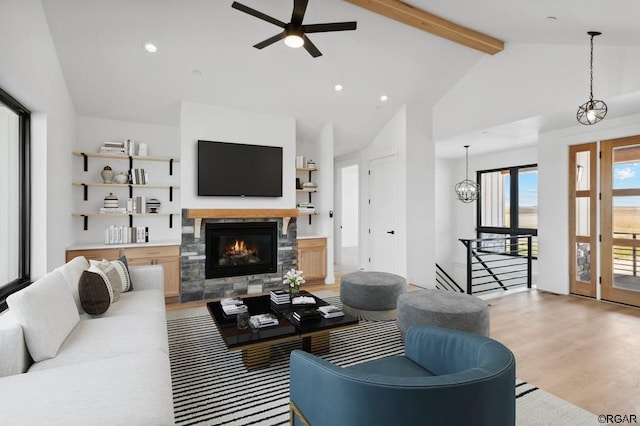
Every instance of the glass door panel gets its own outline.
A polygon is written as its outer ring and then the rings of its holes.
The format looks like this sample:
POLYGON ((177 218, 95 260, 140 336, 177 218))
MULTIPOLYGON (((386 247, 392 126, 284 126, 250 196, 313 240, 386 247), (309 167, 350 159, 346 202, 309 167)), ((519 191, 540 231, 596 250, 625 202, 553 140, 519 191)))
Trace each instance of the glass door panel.
POLYGON ((591 252, 589 243, 578 243, 576 249, 576 274, 575 279, 580 282, 589 284, 591 281, 591 252))
POLYGON ((591 143, 582 145, 570 146, 569 177, 570 253, 570 293, 591 297, 596 297, 597 291, 596 283, 597 275, 596 266, 597 244, 596 225, 595 221, 597 204, 596 161, 597 143, 591 143))
POLYGON ((602 195, 601 212, 602 252, 608 254, 602 258, 602 299, 633 305, 640 306, 640 269, 638 263, 640 252, 640 137, 631 137, 602 142, 601 187, 602 195))
POLYGON ((590 227, 591 223, 590 219, 591 215, 590 202, 591 201, 589 197, 577 197, 576 200, 575 223, 576 227, 575 231, 577 236, 590 236, 590 227))

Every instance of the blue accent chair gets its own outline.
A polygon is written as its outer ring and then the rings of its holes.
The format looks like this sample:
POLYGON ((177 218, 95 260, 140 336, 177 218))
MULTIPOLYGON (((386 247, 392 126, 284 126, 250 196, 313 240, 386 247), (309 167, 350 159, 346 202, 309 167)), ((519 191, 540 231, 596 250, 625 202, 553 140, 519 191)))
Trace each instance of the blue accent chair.
POLYGON ((343 368, 308 353, 298 350, 292 352, 290 358, 290 412, 293 425, 330 426, 414 425, 515 426, 515 357, 507 347, 488 337, 447 329, 413 325, 406 334, 404 356, 390 356, 343 368))

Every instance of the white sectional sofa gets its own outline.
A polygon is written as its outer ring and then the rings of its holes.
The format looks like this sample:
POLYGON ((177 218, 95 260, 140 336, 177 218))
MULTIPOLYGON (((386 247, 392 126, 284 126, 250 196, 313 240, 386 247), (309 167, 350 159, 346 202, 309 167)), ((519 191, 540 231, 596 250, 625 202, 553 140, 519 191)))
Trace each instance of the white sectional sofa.
POLYGON ((163 269, 160 265, 131 267, 130 272, 133 290, 123 293, 101 316, 91 316, 83 311, 78 294, 78 279, 89 264, 82 256, 60 267, 26 288, 8 298, 9 309, 0 315, 0 423, 10 425, 174 425, 172 393, 163 287, 163 269))

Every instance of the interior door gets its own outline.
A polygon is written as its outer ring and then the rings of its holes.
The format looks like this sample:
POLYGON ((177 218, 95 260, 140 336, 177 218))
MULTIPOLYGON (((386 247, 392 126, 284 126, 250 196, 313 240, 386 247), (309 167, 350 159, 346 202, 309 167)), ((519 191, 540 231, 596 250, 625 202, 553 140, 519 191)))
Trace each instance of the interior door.
POLYGON ((371 270, 393 273, 399 273, 398 243, 398 204, 399 190, 398 186, 397 155, 371 160, 369 164, 370 203, 370 264, 371 270))
POLYGON ((598 246, 597 235, 597 161, 597 143, 592 143, 570 146, 569 165, 569 197, 570 233, 569 237, 570 245, 569 250, 571 262, 570 267, 570 293, 596 298, 597 293, 597 250, 598 246))
POLYGON ((601 209, 602 255, 601 259, 602 271, 602 280, 601 295, 602 299, 633 305, 640 306, 640 266, 637 261, 640 257, 640 136, 602 141, 601 184, 602 199, 601 209))

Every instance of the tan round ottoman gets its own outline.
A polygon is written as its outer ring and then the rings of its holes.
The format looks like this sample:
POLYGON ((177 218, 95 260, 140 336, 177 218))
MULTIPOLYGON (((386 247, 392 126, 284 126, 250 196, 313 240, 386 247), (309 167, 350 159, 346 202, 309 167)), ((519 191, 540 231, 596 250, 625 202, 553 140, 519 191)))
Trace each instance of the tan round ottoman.
POLYGON ((417 291, 408 292, 398 297, 397 304, 397 325, 404 335, 411 324, 434 326, 458 330, 488 336, 490 331, 489 304, 478 297, 449 291, 425 289, 417 291))

